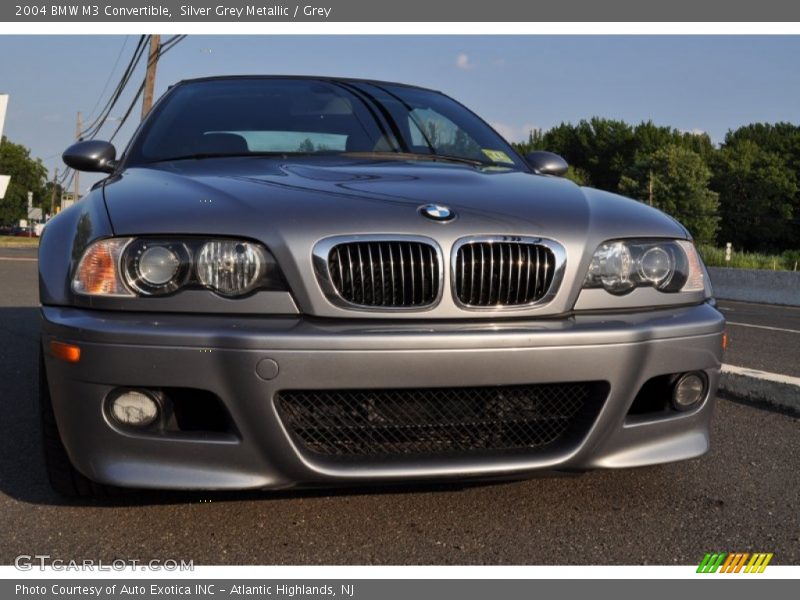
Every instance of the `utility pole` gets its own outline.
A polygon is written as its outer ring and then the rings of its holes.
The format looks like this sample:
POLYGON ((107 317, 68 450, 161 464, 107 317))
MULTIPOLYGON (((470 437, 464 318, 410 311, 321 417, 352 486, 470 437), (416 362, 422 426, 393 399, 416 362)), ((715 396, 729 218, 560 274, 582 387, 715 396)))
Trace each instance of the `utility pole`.
POLYGON ((55 167, 54 172, 52 184, 50 204, 50 211, 52 215, 57 214, 55 202, 56 198, 58 174, 58 167, 55 167))
POLYGON ((649 174, 649 205, 653 207, 653 173, 652 169, 650 169, 649 174))
MULTIPOLYGON (((74 170, 74 200, 76 203, 79 199, 80 179, 80 173, 78 170, 74 170)), ((76 127, 76 141, 80 141, 82 129, 82 116, 79 110, 77 114, 76 127)))
POLYGON ((149 55, 145 80, 141 119, 143 120, 147 115, 152 107, 158 57, 160 46, 160 35, 156 34, 150 36, 150 44, 149 55))

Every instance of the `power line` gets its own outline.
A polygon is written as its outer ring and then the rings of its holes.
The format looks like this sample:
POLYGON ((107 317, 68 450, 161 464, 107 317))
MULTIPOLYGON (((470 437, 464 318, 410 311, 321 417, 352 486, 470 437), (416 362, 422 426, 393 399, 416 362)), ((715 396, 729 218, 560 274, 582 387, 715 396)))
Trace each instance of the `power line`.
POLYGON ((70 175, 72 171, 71 167, 66 167, 63 173, 61 173, 57 181, 57 184, 62 186, 63 188, 63 185, 66 180, 70 175))
POLYGON ((118 83, 99 115, 87 126, 81 132, 80 137, 83 138, 93 139, 107 119, 116 104, 122 95, 142 57, 146 48, 146 42, 150 36, 141 35, 131 58, 118 83))
MULTIPOLYGON (((122 128, 129 117, 142 94, 144 90, 146 81, 143 81, 125 113, 114 132, 108 140, 112 142, 122 128)), ((186 35, 175 35, 160 46, 155 59, 157 61, 169 51, 186 38, 186 35)))
POLYGON ((62 190, 66 190, 69 189, 73 181, 74 175, 74 171, 70 169, 69 172, 69 176, 64 183, 60 183, 62 190))
POLYGON ((160 56, 162 56, 173 47, 185 39, 188 35, 185 34, 181 35, 176 35, 172 37, 162 44, 161 47, 160 56))
POLYGON ((109 142, 113 141, 116 136, 127 120, 133 110, 135 106, 142 94, 145 86, 145 82, 143 81, 122 118, 121 119, 117 127, 109 139, 109 142))
POLYGON ((144 54, 149 36, 140 36, 139 41, 129 62, 114 91, 103 109, 96 119, 87 127, 82 132, 82 138, 92 139, 97 135, 112 111, 122 96, 144 54))
POLYGON ((128 41, 130 36, 125 36, 123 43, 119 51, 116 59, 101 91, 94 106, 88 114, 87 120, 92 118, 95 114, 95 112, 99 105, 101 100, 104 96, 110 82, 116 70, 128 41))

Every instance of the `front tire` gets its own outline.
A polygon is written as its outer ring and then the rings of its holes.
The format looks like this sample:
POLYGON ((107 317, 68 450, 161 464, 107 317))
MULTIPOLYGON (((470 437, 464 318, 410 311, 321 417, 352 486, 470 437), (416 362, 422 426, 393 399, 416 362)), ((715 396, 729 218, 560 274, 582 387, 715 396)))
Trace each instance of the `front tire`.
POLYGON ((39 381, 38 390, 41 431, 41 439, 46 470, 51 487, 60 495, 72 498, 88 498, 103 497, 109 495, 114 489, 92 481, 75 469, 71 462, 61 439, 53 409, 44 361, 43 352, 40 348, 39 357, 39 381))

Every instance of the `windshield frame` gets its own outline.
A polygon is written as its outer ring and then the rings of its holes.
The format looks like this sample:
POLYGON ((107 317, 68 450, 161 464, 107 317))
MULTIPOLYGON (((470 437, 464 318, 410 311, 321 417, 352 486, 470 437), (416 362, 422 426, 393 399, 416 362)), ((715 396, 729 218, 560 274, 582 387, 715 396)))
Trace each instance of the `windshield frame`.
MULTIPOLYGON (((160 163, 170 162, 170 157, 152 160, 148 160, 141 154, 141 149, 151 131, 175 93, 187 86, 204 84, 210 82, 274 80, 293 81, 317 81, 344 88, 354 87, 359 93, 364 93, 360 86, 372 86, 390 95, 394 94, 384 86, 408 89, 437 95, 450 102, 473 118, 491 134, 495 137, 499 149, 506 153, 513 163, 498 163, 490 160, 482 161, 480 167, 504 168, 512 171, 533 172, 524 157, 489 124, 484 119, 457 100, 439 91, 404 84, 355 79, 318 77, 267 75, 262 76, 245 76, 215 77, 182 81, 172 86, 159 99, 145 119, 136 129, 118 162, 118 172, 130 167, 145 167, 160 163)), ((346 157, 351 154, 365 156, 364 152, 328 151, 304 154, 296 152, 274 152, 275 157, 346 157)), ((443 160, 450 158, 462 160, 465 164, 471 160, 469 157, 432 153, 427 155, 418 155, 419 160, 434 160, 438 157, 443 160)), ((382 156, 400 155, 404 153, 400 147, 389 151, 372 152, 376 160, 380 160, 382 156)), ((265 157, 267 153, 254 151, 244 156, 265 157)), ((207 158, 225 158, 221 152, 218 156, 207 158)), ((398 140, 405 145, 407 140, 398 140)), ((198 160, 206 158, 199 155, 198 160)))

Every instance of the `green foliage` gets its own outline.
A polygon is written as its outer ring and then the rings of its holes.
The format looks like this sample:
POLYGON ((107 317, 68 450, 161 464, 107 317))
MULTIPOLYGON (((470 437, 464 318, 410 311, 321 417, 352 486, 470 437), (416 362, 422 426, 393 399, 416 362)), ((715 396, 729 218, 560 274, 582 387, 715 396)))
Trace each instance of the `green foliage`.
POLYGON ((309 138, 305 138, 298 146, 297 151, 305 153, 311 153, 315 151, 315 147, 313 143, 309 138))
POLYGON ((793 220, 800 216, 797 173, 788 166, 784 156, 765 149, 750 139, 741 139, 725 145, 716 157, 713 188, 719 192, 722 225, 720 241, 729 242, 738 247, 771 251, 800 245, 797 239, 797 225, 793 220))
POLYGON ((39 246, 39 238, 33 237, 0 236, 0 248, 34 248, 39 246))
POLYGON ((516 143, 512 143, 512 146, 523 155, 530 152, 538 150, 547 150, 547 140, 545 140, 545 135, 542 129, 537 128, 529 131, 528 139, 526 142, 516 143))
POLYGON ((486 157, 482 154, 480 146, 462 130, 460 128, 456 130, 452 143, 441 143, 436 149, 437 153, 457 156, 474 157, 477 159, 485 159, 486 157))
POLYGON ((702 157, 691 149, 674 144, 669 143, 649 153, 639 154, 635 161, 621 178, 618 190, 624 194, 649 203, 679 220, 692 234, 699 243, 713 243, 718 225, 718 195, 708 188, 712 174, 702 157))
POLYGON ((568 169, 564 176, 566 178, 581 186, 590 186, 591 182, 588 173, 582 169, 579 168, 572 165, 569 165, 568 169))
POLYGON ((46 169, 39 159, 31 158, 29 150, 24 146, 10 142, 4 135, 0 143, 0 173, 12 176, 4 199, 0 201, 0 223, 12 224, 27 217, 27 191, 32 191, 34 195, 34 206, 41 206, 41 202, 45 195, 46 169))
POLYGON ((548 131, 531 130, 528 141, 514 145, 522 154, 534 150, 548 150, 562 155, 570 165, 569 177, 583 184, 649 201, 650 170, 653 171, 653 204, 677 218, 701 241, 712 242, 716 239, 750 250, 771 251, 800 246, 800 126, 787 123, 754 123, 729 132, 720 148, 715 147, 708 135, 657 125, 650 121, 633 126, 620 121, 594 117, 574 124, 563 123, 548 131))
POLYGON ((744 126, 734 131, 729 131, 725 140, 725 146, 733 146, 744 141, 751 141, 766 151, 774 153, 781 157, 787 165, 796 173, 800 173, 800 125, 783 122, 773 124, 763 123, 757 123, 744 126))
POLYGON ((707 245, 699 245, 698 250, 706 265, 712 267, 721 267, 751 269, 784 270, 800 270, 800 250, 789 250, 780 255, 774 255, 732 250, 730 262, 725 260, 725 249, 707 245))
POLYGON ((636 148, 633 127, 621 121, 595 118, 588 121, 582 120, 575 126, 563 123, 546 133, 544 137, 549 149, 565 156, 570 164, 586 173, 592 185, 601 189, 616 190, 623 172, 633 161, 636 148))

